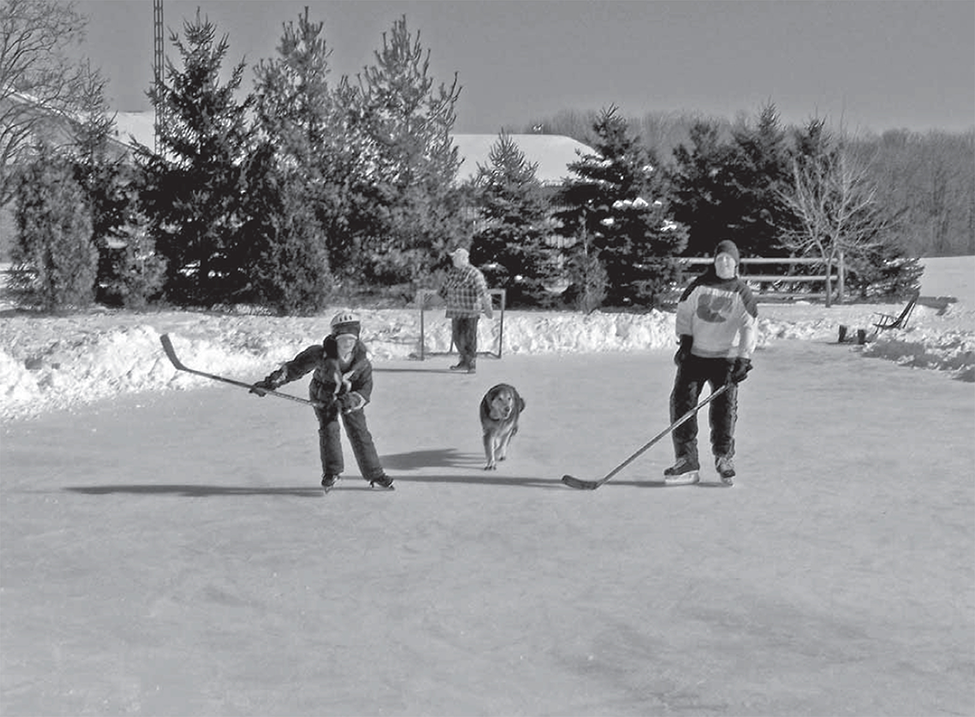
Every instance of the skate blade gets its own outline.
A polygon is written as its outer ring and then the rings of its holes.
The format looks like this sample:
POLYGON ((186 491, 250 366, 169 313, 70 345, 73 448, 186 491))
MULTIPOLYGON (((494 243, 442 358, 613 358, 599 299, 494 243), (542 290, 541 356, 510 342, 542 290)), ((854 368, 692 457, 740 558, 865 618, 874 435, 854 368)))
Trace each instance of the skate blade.
POLYGON ((700 476, 698 471, 693 471, 676 476, 667 476, 664 480, 664 485, 669 486, 681 486, 698 484, 700 480, 700 476))

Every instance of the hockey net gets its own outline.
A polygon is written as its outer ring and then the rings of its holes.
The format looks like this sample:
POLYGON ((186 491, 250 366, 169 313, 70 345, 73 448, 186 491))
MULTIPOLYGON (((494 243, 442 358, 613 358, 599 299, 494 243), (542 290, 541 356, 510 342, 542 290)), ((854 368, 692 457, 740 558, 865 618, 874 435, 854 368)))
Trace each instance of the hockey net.
MULTIPOLYGON (((417 292, 416 303, 419 313, 420 332, 419 343, 419 350, 416 355, 419 360, 423 360, 428 356, 448 355, 456 352, 452 340, 447 353, 428 350, 426 346, 426 328, 428 321, 433 321, 436 313, 444 311, 444 306, 438 295, 438 291, 431 289, 422 289, 417 292)), ((490 350, 477 352, 477 354, 501 359, 503 350, 506 291, 502 289, 489 289, 494 316, 491 320, 490 331, 492 338, 490 350)))

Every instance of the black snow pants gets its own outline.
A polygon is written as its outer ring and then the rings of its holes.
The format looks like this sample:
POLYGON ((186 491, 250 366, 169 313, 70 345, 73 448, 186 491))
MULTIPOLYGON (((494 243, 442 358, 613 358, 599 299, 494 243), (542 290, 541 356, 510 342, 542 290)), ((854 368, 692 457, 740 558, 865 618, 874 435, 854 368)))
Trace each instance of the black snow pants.
MULTIPOLYGON (((679 365, 670 401, 670 414, 672 423, 697 405, 705 383, 709 383, 712 392, 727 383, 732 362, 724 358, 706 358, 690 355, 679 365)), ((732 384, 729 389, 709 404, 710 437, 713 455, 732 457, 735 449, 734 432, 737 416, 737 385, 732 384)), ((676 460, 687 458, 699 466, 697 439, 698 423, 696 414, 672 432, 676 460)))

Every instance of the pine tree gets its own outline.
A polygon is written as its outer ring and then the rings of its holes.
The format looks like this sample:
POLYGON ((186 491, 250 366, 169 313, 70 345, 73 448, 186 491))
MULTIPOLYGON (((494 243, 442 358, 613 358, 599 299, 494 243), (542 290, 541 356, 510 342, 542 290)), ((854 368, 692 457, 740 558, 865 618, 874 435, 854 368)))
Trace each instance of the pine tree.
POLYGON ((11 252, 13 265, 12 286, 22 302, 49 310, 88 306, 93 300, 98 254, 91 240, 91 221, 84 192, 73 177, 73 166, 69 160, 54 153, 49 147, 42 145, 36 149, 36 160, 24 169, 15 193, 16 209, 17 241, 11 252))
POLYGON ((373 141, 378 151, 369 170, 369 186, 363 188, 360 195, 361 206, 368 207, 371 221, 363 227, 360 243, 365 275, 385 283, 421 280, 443 257, 443 250, 462 228, 459 193, 454 185, 460 161, 450 135, 455 121, 455 105, 461 89, 455 76, 451 85, 437 84, 429 72, 430 51, 423 52, 419 34, 409 33, 405 16, 395 22, 390 34, 384 33, 382 50, 375 53, 376 64, 366 68, 358 77, 358 89, 347 97, 353 101, 350 115, 373 141))
POLYGON ((549 229, 548 206, 541 184, 536 175, 538 165, 527 160, 523 152, 507 133, 503 132, 489 151, 489 165, 478 165, 478 173, 471 182, 479 215, 471 247, 471 261, 483 268, 490 285, 505 289, 508 305, 537 304, 545 295, 545 284, 552 278, 555 267, 555 251, 545 241, 549 229))
POLYGON ((575 243, 569 246, 569 267, 577 286, 593 276, 594 261, 606 272, 606 303, 618 306, 660 304, 667 288, 676 277, 677 265, 674 258, 686 245, 686 230, 669 217, 666 185, 653 157, 629 131, 627 123, 614 105, 601 112, 593 126, 594 136, 590 143, 597 153, 586 155, 568 167, 575 176, 565 182, 556 203, 565 208, 555 214, 562 224, 564 236, 575 243))
POLYGON ((245 232, 251 239, 251 285, 259 298, 285 313, 308 312, 323 307, 334 287, 332 269, 348 264, 352 243, 347 229, 348 195, 360 160, 365 154, 345 130, 344 113, 328 83, 330 51, 322 34, 324 24, 310 22, 307 8, 302 16, 284 26, 277 58, 261 61, 256 71, 255 106, 260 145, 248 163, 249 211, 245 232))
POLYGON ((756 126, 745 124, 733 130, 736 162, 733 167, 732 181, 737 191, 738 215, 736 224, 729 227, 725 236, 734 240, 742 255, 771 257, 787 255, 780 241, 781 234, 790 229, 792 215, 781 199, 781 192, 790 182, 788 145, 785 131, 781 128, 777 111, 773 103, 768 103, 761 109, 756 126))
POLYGON ((334 286, 326 245, 315 211, 314 203, 310 202, 306 184, 299 173, 282 166, 271 144, 265 142, 256 149, 247 164, 246 184, 249 189, 248 214, 241 232, 249 238, 245 262, 251 268, 248 294, 254 301, 272 307, 280 314, 308 314, 324 308, 330 299, 334 286))
POLYGON ((121 302, 129 306, 144 306, 148 298, 161 288, 152 284, 157 271, 143 272, 147 265, 154 267, 162 261, 155 256, 152 241, 143 228, 131 224, 139 214, 134 172, 124 158, 110 151, 109 140, 115 128, 115 119, 104 96, 105 80, 86 66, 78 101, 80 109, 76 115, 78 122, 72 125, 72 144, 68 150, 73 160, 74 178, 84 191, 92 227, 92 240, 99 254, 95 299, 107 303, 121 302), (127 277, 119 273, 131 269, 136 276, 127 277))
POLYGON ((253 145, 245 116, 253 100, 236 101, 245 66, 243 61, 233 67, 228 81, 221 85, 218 79, 230 44, 226 35, 217 44, 214 25, 200 17, 199 10, 194 21, 184 21, 185 44, 175 32, 170 39, 182 57, 182 70, 167 62, 165 85, 151 88, 149 95, 158 116, 162 117, 158 154, 143 146, 137 147, 137 160, 145 176, 144 201, 158 248, 167 261, 167 293, 173 301, 207 305, 235 300, 249 283, 244 266, 247 248, 240 230, 246 218, 244 164, 253 145))

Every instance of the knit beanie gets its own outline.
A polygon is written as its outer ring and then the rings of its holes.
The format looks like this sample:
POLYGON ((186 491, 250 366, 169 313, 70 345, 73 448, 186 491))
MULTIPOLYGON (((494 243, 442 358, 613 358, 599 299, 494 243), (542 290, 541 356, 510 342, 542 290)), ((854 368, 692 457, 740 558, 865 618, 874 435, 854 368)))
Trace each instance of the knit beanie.
POLYGON ((715 257, 720 254, 723 253, 730 255, 735 261, 736 265, 740 265, 740 256, 738 248, 733 241, 725 239, 718 243, 715 252, 715 257))

